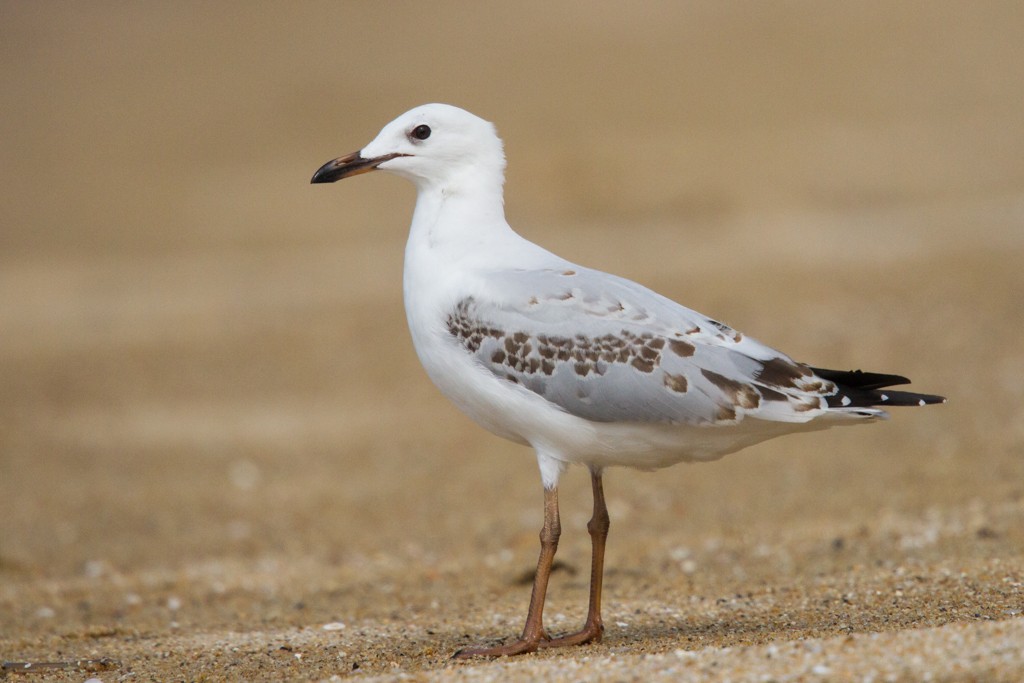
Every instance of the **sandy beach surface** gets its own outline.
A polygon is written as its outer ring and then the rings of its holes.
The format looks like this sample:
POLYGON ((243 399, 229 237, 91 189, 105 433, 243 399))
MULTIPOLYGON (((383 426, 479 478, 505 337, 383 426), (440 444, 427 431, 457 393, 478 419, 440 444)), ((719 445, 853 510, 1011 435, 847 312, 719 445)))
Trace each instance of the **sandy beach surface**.
MULTIPOLYGON (((643 7, 387 3, 88 5, 6 4, 2 29, 0 152, 0 658, 4 680, 115 681, 329 680, 1024 681, 1024 47, 1024 12, 1017 3, 654 3, 643 7), (906 374, 918 390, 948 395, 948 405, 895 411, 890 422, 777 439, 710 464, 606 473, 610 519, 603 643, 495 661, 452 661, 455 649, 514 637, 525 617, 542 513, 539 477, 531 451, 485 433, 446 402, 425 377, 410 346, 401 299, 402 250, 415 192, 401 180, 376 174, 325 187, 307 184, 319 164, 360 147, 399 112, 429 100, 452 102, 495 121, 506 141, 508 218, 524 235, 575 261, 630 277, 813 365, 906 374)), ((587 607, 590 490, 584 470, 571 470, 561 489, 563 534, 545 616, 553 633, 577 628, 587 607)))

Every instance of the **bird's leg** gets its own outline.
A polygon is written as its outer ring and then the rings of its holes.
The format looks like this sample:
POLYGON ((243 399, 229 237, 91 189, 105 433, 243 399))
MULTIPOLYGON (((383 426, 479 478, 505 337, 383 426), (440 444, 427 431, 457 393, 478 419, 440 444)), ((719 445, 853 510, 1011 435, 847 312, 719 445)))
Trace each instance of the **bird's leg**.
POLYGON ((517 641, 502 646, 465 648, 455 653, 454 658, 485 657, 495 657, 520 654, 536 651, 546 639, 543 627, 543 610, 549 578, 561 531, 557 497, 557 486, 544 490, 544 522, 540 535, 541 549, 534 581, 528 613, 523 632, 517 641))
POLYGON ((594 504, 593 515, 587 526, 592 539, 592 569, 588 612, 585 624, 581 630, 561 637, 544 640, 539 646, 546 648, 576 645, 601 641, 604 629, 601 613, 601 601, 605 547, 610 521, 605 503, 603 491, 602 475, 600 469, 592 469, 591 473, 594 504))

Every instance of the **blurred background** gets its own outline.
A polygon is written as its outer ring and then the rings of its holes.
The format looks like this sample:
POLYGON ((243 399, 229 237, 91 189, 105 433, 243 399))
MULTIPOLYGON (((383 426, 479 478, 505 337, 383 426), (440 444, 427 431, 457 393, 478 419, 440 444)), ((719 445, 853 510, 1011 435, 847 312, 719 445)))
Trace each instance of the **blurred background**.
MULTIPOLYGON (((420 370, 405 328, 401 297, 402 250, 414 200, 413 187, 384 173, 313 188, 308 179, 323 162, 366 145, 386 122, 419 103, 447 101, 495 122, 506 143, 508 220, 525 236, 577 262, 625 275, 815 365, 906 373, 920 390, 951 396, 945 407, 900 411, 890 423, 777 440, 712 465, 674 468, 657 477, 623 470, 608 477, 614 532, 608 564, 622 566, 712 537, 773 537, 814 524, 846 530, 900 514, 914 516, 1020 500, 1024 470, 1024 6, 1016 2, 707 2, 642 3, 240 3, 3 3, 0 34, 0 484, 0 576, 31 578, 185 566, 218 558, 309 557, 330 567, 360 557, 493 557, 530 568, 541 514, 539 478, 530 452, 484 433, 445 402, 420 370)), ((578 471, 564 485, 565 548, 584 559, 590 486, 578 471)))

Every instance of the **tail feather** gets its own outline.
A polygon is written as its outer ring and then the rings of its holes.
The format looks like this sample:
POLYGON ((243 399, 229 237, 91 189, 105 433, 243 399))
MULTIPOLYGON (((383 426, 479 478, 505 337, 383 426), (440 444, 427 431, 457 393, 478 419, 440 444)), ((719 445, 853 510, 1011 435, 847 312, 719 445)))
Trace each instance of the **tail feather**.
POLYGON ((909 379, 898 375, 864 372, 860 370, 844 371, 814 368, 809 368, 818 376, 836 384, 837 392, 826 399, 829 407, 838 408, 849 408, 883 406, 921 406, 931 404, 946 403, 946 398, 942 396, 904 391, 885 390, 887 387, 911 383, 909 379))

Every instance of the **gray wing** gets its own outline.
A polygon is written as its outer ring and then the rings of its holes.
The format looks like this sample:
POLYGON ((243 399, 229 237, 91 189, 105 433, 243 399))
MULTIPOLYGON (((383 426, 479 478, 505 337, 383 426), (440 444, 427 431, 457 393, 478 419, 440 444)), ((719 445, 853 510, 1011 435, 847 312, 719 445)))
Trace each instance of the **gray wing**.
POLYGON ((520 385, 574 415, 597 422, 655 422, 689 424, 735 423, 749 415, 773 421, 805 422, 829 410, 825 398, 837 392, 834 383, 816 376, 808 367, 753 339, 623 278, 575 266, 562 270, 511 270, 487 274, 486 293, 460 299, 448 316, 447 327, 453 340, 498 378, 520 385))

